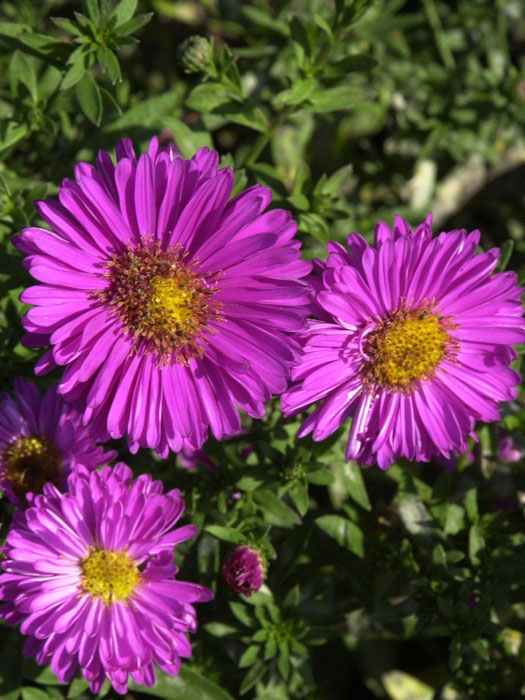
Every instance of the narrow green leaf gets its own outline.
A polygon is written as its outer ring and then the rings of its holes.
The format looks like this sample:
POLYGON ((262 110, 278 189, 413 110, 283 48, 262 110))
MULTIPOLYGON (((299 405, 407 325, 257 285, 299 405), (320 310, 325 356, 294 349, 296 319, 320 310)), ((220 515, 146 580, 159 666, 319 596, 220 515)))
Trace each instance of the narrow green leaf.
POLYGON ((218 107, 232 102, 233 97, 233 93, 219 83, 203 83, 198 85, 191 91, 186 100, 186 104, 189 109, 201 112, 211 112, 218 107))
POLYGON ((149 12, 149 13, 140 14, 125 22, 114 29, 114 34, 118 37, 125 37, 138 31, 148 23, 153 16, 153 13, 149 12))
POLYGON ((276 109, 280 109, 288 105, 295 106, 302 104, 317 87, 317 81, 310 79, 303 79, 294 82, 291 88, 285 90, 277 94, 272 101, 273 105, 276 109))
POLYGON ((343 480, 348 494, 355 502, 366 510, 371 510, 371 505, 363 478, 361 469, 354 460, 347 463, 343 463, 342 470, 343 480))
MULTIPOLYGON (((241 695, 245 694, 247 692, 257 683, 259 679, 263 676, 267 669, 266 665, 259 661, 253 665, 243 679, 240 685, 239 691, 241 695)), ((190 700, 194 700, 193 698, 190 700)))
POLYGON ((35 104, 38 98, 37 85, 37 79, 35 66, 33 58, 16 49, 12 54, 9 66, 10 76, 13 81, 22 83, 28 90, 35 104))
POLYGON ((138 0, 121 0, 114 9, 112 14, 116 19, 116 26, 119 26, 125 22, 131 19, 135 13, 137 8, 138 0))
POLYGON ((237 531, 232 528, 215 525, 211 525, 207 527, 206 526, 205 531, 209 533, 213 536, 220 540, 235 544, 239 544, 244 541, 244 537, 237 531))
POLYGON ((244 625, 248 627, 252 627, 254 625, 254 621, 249 610, 245 605, 241 603, 236 601, 229 602, 229 605, 231 610, 235 617, 244 625))
POLYGON ((381 680, 388 695, 391 700, 432 700, 434 697, 434 689, 430 686, 420 681, 416 678, 402 671, 396 670, 392 670, 382 675, 381 680))
POLYGON ((479 518, 479 515, 477 499, 477 491, 476 487, 472 487, 466 493, 464 501, 466 510, 469 520, 473 523, 477 522, 479 518))
POLYGON ((356 524, 341 516, 337 515, 326 515, 316 518, 315 522, 317 526, 341 545, 361 558, 364 556, 364 536, 362 531, 356 524))
POLYGON ((62 81, 60 86, 61 90, 65 90, 70 88, 77 84, 83 76, 85 72, 85 66, 83 60, 80 59, 74 63, 65 75, 62 81))
POLYGON ((50 17, 51 21, 59 28, 66 32, 73 34, 76 36, 83 36, 84 33, 81 28, 69 19, 60 17, 50 17))
POLYGON ((478 526, 475 522, 470 528, 469 533, 469 557, 473 565, 479 565, 480 561, 479 553, 485 548, 485 540, 478 526))
POLYGON ((98 25, 100 21, 100 12, 97 0, 83 0, 83 6, 84 10, 88 16, 94 23, 98 25))
POLYGON ((0 152, 14 145, 29 133, 29 127, 27 123, 19 124, 13 121, 6 121, 2 126, 0 133, 0 152))
POLYGON ((102 99, 98 85, 90 72, 85 72, 83 76, 77 83, 75 87, 75 91, 80 107, 89 120, 98 126, 101 121, 103 108, 102 99))
POLYGON ((297 513, 284 503, 269 489, 261 489, 254 492, 253 496, 255 501, 262 507, 265 520, 270 524, 287 528, 300 524, 301 520, 297 513))
POLYGON ((239 668, 246 668, 253 665, 256 661, 261 647, 256 644, 248 647, 242 655, 238 662, 239 668))
POLYGON ((21 689, 21 695, 23 700, 49 700, 49 696, 47 692, 42 689, 36 687, 28 686, 21 689))
POLYGON ((342 85, 337 87, 313 91, 308 97, 308 104, 303 108, 316 112, 327 112, 352 109, 355 105, 367 99, 369 96, 368 92, 364 88, 346 85, 342 85))
POLYGON ((156 684, 151 687, 140 686, 134 683, 129 683, 130 689, 146 694, 156 696, 168 700, 234 700, 231 696, 218 685, 187 665, 183 665, 177 677, 168 675, 158 669, 156 684))

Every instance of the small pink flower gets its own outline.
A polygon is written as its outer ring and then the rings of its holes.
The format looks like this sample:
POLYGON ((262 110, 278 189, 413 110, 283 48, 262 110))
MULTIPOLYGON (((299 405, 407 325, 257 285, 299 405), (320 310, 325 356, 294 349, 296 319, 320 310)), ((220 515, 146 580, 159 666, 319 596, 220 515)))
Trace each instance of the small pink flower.
POLYGON ((499 458, 506 462, 518 462, 522 457, 522 451, 520 448, 510 435, 501 439, 500 440, 498 446, 499 458))

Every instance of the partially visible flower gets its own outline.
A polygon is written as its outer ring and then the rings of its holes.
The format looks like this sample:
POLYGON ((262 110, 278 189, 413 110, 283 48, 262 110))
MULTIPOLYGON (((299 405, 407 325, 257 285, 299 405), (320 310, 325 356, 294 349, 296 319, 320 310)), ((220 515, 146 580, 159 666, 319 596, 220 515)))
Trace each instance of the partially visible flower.
POLYGON ((283 396, 282 404, 285 415, 297 414, 316 402, 321 403, 305 421, 298 436, 312 434, 314 441, 324 440, 349 418, 353 417, 345 457, 368 465, 376 463, 386 469, 399 457, 425 462, 438 454, 450 459, 454 452, 464 453, 468 449, 467 438, 472 436, 476 420, 493 421, 500 419, 499 402, 515 398, 520 375, 509 367, 516 354, 510 345, 525 342, 525 324, 515 272, 493 273, 499 259, 497 248, 477 255, 480 232, 450 231, 433 238, 430 216, 413 233, 403 219, 396 217, 392 231, 384 222, 377 225, 373 247, 357 234, 349 234, 348 249, 337 243, 329 243, 327 264, 317 261, 315 316, 303 336, 304 357, 292 373, 293 385, 283 396))
POLYGON ((223 566, 223 570, 226 581, 231 588, 238 594, 242 594, 248 597, 259 590, 265 578, 265 569, 261 554, 255 549, 244 545, 238 547, 230 553, 223 566))
POLYGON ((117 438, 126 434, 132 452, 147 446, 166 456, 169 450, 200 449, 210 430, 217 439, 237 434, 241 427, 238 407, 257 419, 264 415, 264 403, 286 389, 291 367, 296 363, 300 349, 293 335, 303 328, 311 291, 304 279, 312 265, 300 259, 300 242, 295 239, 296 225, 289 212, 279 209, 264 212, 271 200, 271 190, 258 184, 231 198, 234 174, 228 168, 218 169, 218 154, 202 147, 190 161, 179 156, 172 147, 161 150, 155 137, 146 153, 137 158, 129 139, 116 144, 117 164, 102 150, 95 166, 81 162, 75 169, 76 181, 66 179, 59 189, 59 201, 39 201, 38 210, 54 231, 28 227, 13 241, 26 255, 25 264, 40 284, 25 290, 20 299, 35 306, 24 316, 25 344, 36 347, 52 346, 37 363, 36 372, 42 374, 60 365, 66 367, 58 391, 86 406, 84 420, 92 423, 96 431, 117 438))
POLYGON ((498 445, 499 458, 503 461, 511 463, 520 461, 523 455, 523 451, 510 435, 500 439, 498 445))
POLYGON ((197 467, 199 463, 206 465, 212 472, 217 472, 219 469, 218 465, 212 461, 204 449, 193 450, 188 448, 184 448, 179 452, 177 454, 177 459, 184 468, 192 469, 197 467))
POLYGON ((193 603, 211 600, 213 593, 201 585, 176 580, 177 567, 173 564, 173 548, 196 534, 196 527, 189 525, 173 529, 185 508, 178 489, 162 495, 162 484, 145 474, 133 481, 130 468, 120 462, 114 468, 104 467, 98 472, 90 472, 81 466, 69 477, 69 493, 62 493, 49 483, 26 511, 19 511, 7 536, 6 559, 2 563, 3 573, 0 577, 0 616, 10 625, 21 623, 21 632, 29 637, 24 646, 24 654, 35 658, 40 665, 49 664, 61 682, 69 682, 79 666, 93 693, 98 693, 107 677, 118 693, 126 693, 129 674, 136 683, 150 686, 155 683, 155 663, 168 674, 175 675, 179 672, 182 657, 190 657, 192 652, 186 633, 195 631, 197 624, 193 603))
POLYGON ((15 505, 24 505, 26 493, 40 493, 45 483, 50 482, 62 488, 66 485, 68 475, 79 463, 90 469, 113 460, 117 453, 113 451, 105 453, 102 447, 97 445, 91 426, 83 426, 81 414, 70 405, 66 404, 55 386, 50 387, 43 398, 34 384, 17 377, 14 381, 14 399, 4 393, 0 394, 0 488, 15 505))

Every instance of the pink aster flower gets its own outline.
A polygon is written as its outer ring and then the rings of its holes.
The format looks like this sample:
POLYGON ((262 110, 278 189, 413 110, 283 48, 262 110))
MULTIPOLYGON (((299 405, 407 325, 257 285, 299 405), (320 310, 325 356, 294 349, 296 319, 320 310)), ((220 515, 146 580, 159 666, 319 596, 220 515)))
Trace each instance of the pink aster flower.
POLYGON ((265 569, 263 561, 258 551, 248 546, 243 545, 238 547, 230 553, 224 564, 223 569, 224 575, 227 583, 236 593, 244 595, 248 597, 259 590, 265 578, 265 569))
POLYGON ((353 415, 345 458, 386 468, 399 457, 426 462, 435 454, 449 458, 455 451, 465 453, 476 420, 489 421, 499 420, 498 402, 515 398, 520 376, 508 366, 517 355, 509 344, 525 342, 525 327, 516 276, 512 271, 492 274, 498 262, 498 249, 476 255, 480 232, 451 231, 432 238, 430 215, 413 233, 405 221, 397 216, 392 231, 384 222, 377 225, 373 247, 357 234, 349 235, 348 248, 336 243, 328 244, 329 256, 326 264, 317 262, 315 316, 304 336, 304 356, 301 365, 293 370, 294 384, 283 397, 282 407, 286 415, 296 414, 316 402, 322 402, 304 422, 299 435, 313 434, 313 440, 322 441, 353 415))
POLYGON ((511 436, 505 436, 498 441, 498 456, 503 461, 511 463, 520 461, 523 455, 522 449, 511 436))
POLYGON ((21 633, 28 635, 23 654, 36 658, 38 664, 49 664, 61 682, 69 682, 79 665, 92 691, 98 693, 107 677, 117 692, 126 693, 129 674, 136 683, 150 686, 155 683, 155 664, 172 676, 179 672, 182 657, 191 657, 191 646, 185 634, 196 630, 196 613, 192 603, 210 600, 214 595, 203 586, 174 579, 177 569, 173 563, 173 548, 197 533, 194 526, 173 527, 183 513, 184 504, 177 489, 162 495, 162 484, 145 474, 133 481, 131 470, 120 462, 114 468, 104 467, 98 472, 90 472, 82 467, 69 477, 69 492, 64 494, 48 483, 26 511, 19 511, 7 536, 6 559, 2 563, 4 572, 0 577, 0 616, 10 625, 21 623, 21 633))
POLYGON ((51 386, 42 399, 36 386, 17 377, 14 381, 14 399, 4 393, 0 394, 0 488, 14 505, 24 505, 26 493, 40 493, 44 484, 49 481, 62 488, 66 485, 68 474, 80 463, 91 470, 110 461, 117 455, 114 451, 105 453, 102 447, 97 445, 90 426, 83 426, 81 414, 70 405, 66 404, 57 391, 56 386, 51 386))
POLYGON ((25 315, 26 344, 35 347, 52 346, 37 364, 36 373, 43 373, 61 364, 66 368, 58 390, 69 400, 78 399, 85 404, 84 421, 93 421, 98 431, 117 437, 126 434, 133 453, 141 446, 153 448, 163 457, 169 450, 198 449, 206 438, 209 427, 216 438, 233 435, 241 429, 237 406, 257 419, 264 415, 264 403, 286 389, 291 366, 297 361, 298 344, 290 335, 303 328, 310 287, 303 280, 312 266, 299 258, 300 243, 294 239, 296 225, 288 212, 278 209, 264 213, 272 198, 269 188, 254 186, 230 199, 234 175, 228 168, 218 170, 218 154, 202 147, 191 160, 185 160, 170 149, 159 149, 156 137, 138 161, 128 139, 117 144, 117 166, 106 152, 100 151, 95 167, 81 162, 75 169, 76 181, 66 179, 59 189, 59 201, 39 201, 37 210, 53 229, 27 228, 14 242, 26 254, 25 265, 41 284, 25 290, 20 299, 35 306, 25 315))

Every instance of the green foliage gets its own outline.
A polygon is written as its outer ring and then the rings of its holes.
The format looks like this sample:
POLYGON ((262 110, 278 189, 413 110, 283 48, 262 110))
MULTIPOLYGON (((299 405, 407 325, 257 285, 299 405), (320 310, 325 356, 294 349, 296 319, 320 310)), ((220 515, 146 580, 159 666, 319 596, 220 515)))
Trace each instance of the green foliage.
MULTIPOLYGON (((40 225, 32 201, 55 195, 61 178, 71 177, 77 161, 94 159, 99 148, 113 149, 118 138, 130 137, 140 149, 156 133, 165 143, 172 137, 186 158, 204 144, 221 152, 221 165, 235 170, 235 192, 257 182, 272 188, 274 205, 289 209, 297 221, 305 257, 324 257, 327 241, 343 242, 353 229, 370 238, 375 221, 400 213, 416 224, 432 208, 437 229, 481 228, 484 247, 501 246, 500 269, 514 270, 525 280, 524 172, 525 66, 519 52, 525 40, 525 8, 514 0, 422 0, 252 0, 245 2, 146 0, 0 0, 0 343, 2 388, 10 392, 15 373, 31 379, 38 352, 22 347, 20 290, 32 284, 10 239, 24 226, 40 225)), ((246 421, 243 435, 221 444, 210 439, 205 450, 219 470, 181 468, 174 455, 163 462, 148 453, 130 456, 123 441, 114 445, 138 473, 148 471, 185 494, 188 520, 201 528, 197 542, 180 547, 177 561, 183 579, 201 581, 215 590, 216 601, 200 608, 194 659, 186 661, 176 679, 160 674, 154 689, 132 687, 133 696, 214 700, 243 697, 259 700, 391 698, 395 700, 520 697, 525 659, 525 539, 522 503, 525 486, 523 463, 503 463, 497 441, 509 434, 524 448, 525 407, 522 394, 504 407, 502 423, 477 429, 478 441, 450 472, 441 464, 397 464, 385 473, 344 462, 345 430, 320 443, 295 439, 300 420, 284 420, 275 400, 262 421, 246 421), (222 578, 221 565, 237 544, 254 544, 268 561, 267 581, 250 599, 233 595, 222 578)), ((0 700, 54 700, 92 697, 79 674, 68 687, 57 684, 53 673, 21 658, 21 635, 1 627, 0 700)), ((12 511, 3 504, 4 533, 12 511)))

